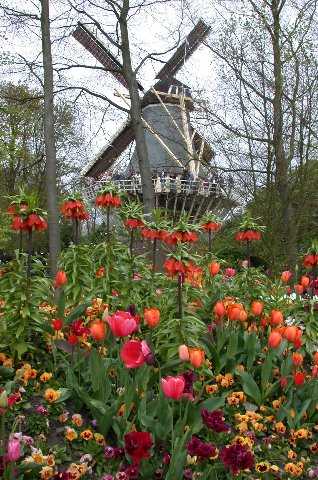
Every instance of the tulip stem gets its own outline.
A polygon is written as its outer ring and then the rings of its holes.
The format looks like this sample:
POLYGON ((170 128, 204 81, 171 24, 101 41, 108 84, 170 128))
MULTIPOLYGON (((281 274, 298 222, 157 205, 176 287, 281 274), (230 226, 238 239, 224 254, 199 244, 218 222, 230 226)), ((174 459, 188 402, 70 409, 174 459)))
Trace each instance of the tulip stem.
POLYGON ((153 248, 152 265, 153 273, 155 273, 156 265, 156 257, 157 245, 157 241, 156 237, 153 241, 153 248))
POLYGON ((212 248, 212 235, 211 230, 208 230, 208 241, 209 251, 211 254, 212 248))
POLYGON ((178 300, 179 314, 179 318, 182 319, 183 319, 183 299, 182 292, 183 278, 181 273, 179 273, 178 278, 178 300))

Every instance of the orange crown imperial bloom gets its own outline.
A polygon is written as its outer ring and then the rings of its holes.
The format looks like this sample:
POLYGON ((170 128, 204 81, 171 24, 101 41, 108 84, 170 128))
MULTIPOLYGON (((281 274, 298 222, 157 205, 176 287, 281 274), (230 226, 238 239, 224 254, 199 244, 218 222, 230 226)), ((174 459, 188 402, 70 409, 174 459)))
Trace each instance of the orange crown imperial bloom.
POLYGON ((160 320, 160 310, 157 308, 153 308, 145 308, 144 311, 144 320, 147 325, 151 328, 154 328, 159 324, 160 320))

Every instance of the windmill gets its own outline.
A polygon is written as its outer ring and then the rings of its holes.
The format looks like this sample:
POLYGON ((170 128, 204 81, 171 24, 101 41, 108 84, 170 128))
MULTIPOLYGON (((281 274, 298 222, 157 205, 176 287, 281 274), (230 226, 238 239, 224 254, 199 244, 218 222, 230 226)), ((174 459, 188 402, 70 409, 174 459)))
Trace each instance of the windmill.
MULTIPOLYGON (((173 214, 187 212, 197 217, 216 203, 220 196, 220 187, 215 182, 204 186, 204 180, 207 176, 207 170, 205 166, 209 164, 213 156, 212 148, 192 125, 190 115, 194 108, 194 103, 189 87, 175 78, 177 73, 208 35, 210 28, 203 20, 199 20, 191 32, 157 74, 155 83, 147 92, 138 81, 138 88, 143 95, 141 100, 142 118, 145 129, 145 136, 150 164, 154 179, 157 206, 164 206, 168 209, 173 209, 173 214), (164 180, 160 179, 164 171, 165 176, 164 180), (184 178, 186 171, 188 176, 184 178)), ((134 130, 129 116, 124 123, 105 147, 84 169, 81 175, 96 180, 87 190, 87 196, 93 196, 97 186, 104 182, 103 177, 112 167, 119 157, 134 140, 134 130)), ((101 63, 117 80, 123 87, 127 88, 121 64, 97 38, 82 23, 78 23, 73 35, 77 41, 101 63)), ((141 195, 141 186, 138 182, 138 159, 136 148, 125 173, 125 179, 117 180, 122 188, 133 195, 141 195)), ((117 93, 129 106, 129 102, 124 94, 117 93)))

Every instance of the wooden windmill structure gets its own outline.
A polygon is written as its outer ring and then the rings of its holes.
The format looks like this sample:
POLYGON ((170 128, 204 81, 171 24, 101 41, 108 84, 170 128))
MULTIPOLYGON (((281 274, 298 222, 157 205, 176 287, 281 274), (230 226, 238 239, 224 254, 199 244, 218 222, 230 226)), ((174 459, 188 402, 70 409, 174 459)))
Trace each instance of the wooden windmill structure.
MULTIPOLYGON (((213 150, 191 123, 190 115, 194 108, 194 104, 189 87, 175 78, 179 70, 205 39, 211 28, 200 19, 197 24, 172 56, 157 74, 155 83, 147 92, 138 81, 138 86, 142 96, 141 103, 146 142, 151 169, 153 174, 157 205, 173 211, 173 216, 187 212, 196 218, 222 201, 226 200, 219 185, 210 181, 206 186, 207 168, 213 156, 213 150)), ((92 197, 105 181, 105 175, 119 157, 134 140, 134 133, 131 120, 128 118, 105 147, 82 171, 83 178, 95 180, 87 184, 86 191, 87 197, 92 197)), ((123 87, 127 88, 121 64, 109 51, 83 24, 79 23, 73 34, 76 40, 100 62, 118 81, 123 87)), ((132 195, 138 195, 142 200, 141 186, 138 176, 139 170, 137 153, 135 149, 123 179, 115 180, 120 187, 132 195)), ((121 98, 129 105, 126 95, 116 92, 121 98)))

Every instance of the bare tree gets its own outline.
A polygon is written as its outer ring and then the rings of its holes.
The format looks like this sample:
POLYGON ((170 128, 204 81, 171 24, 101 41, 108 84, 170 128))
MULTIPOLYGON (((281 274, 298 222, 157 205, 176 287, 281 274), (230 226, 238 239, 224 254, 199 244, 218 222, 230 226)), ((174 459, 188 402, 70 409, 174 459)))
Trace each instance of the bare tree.
POLYGON ((41 0, 41 23, 44 82, 44 133, 46 161, 46 180, 49 232, 49 264, 52 276, 56 276, 58 260, 60 250, 60 237, 59 218, 57 188, 57 168, 55 139, 54 116, 54 93, 53 68, 50 33, 50 23, 49 0, 41 0))
POLYGON ((316 156, 317 127, 315 102, 316 94, 317 63, 314 57, 314 24, 316 17, 316 0, 300 0, 296 2, 287 0, 265 0, 261 2, 253 0, 243 0, 239 2, 220 1, 222 16, 216 24, 215 31, 208 45, 214 57, 218 70, 217 86, 213 93, 214 102, 206 107, 205 121, 210 121, 216 150, 225 168, 234 170, 237 187, 247 202, 259 199, 268 229, 268 253, 272 258, 280 252, 290 265, 294 265, 301 219, 301 208, 306 202, 305 190, 299 188, 299 181, 304 182, 306 167, 316 156), (300 202, 295 202, 295 191, 304 193, 300 202))

